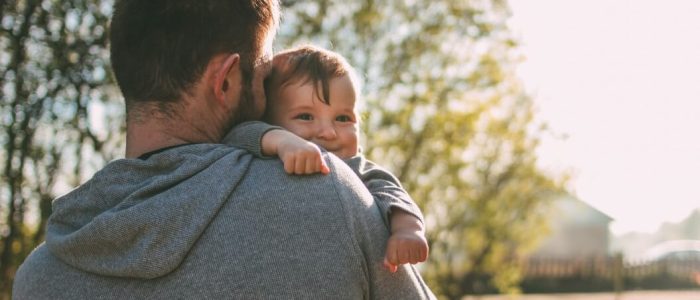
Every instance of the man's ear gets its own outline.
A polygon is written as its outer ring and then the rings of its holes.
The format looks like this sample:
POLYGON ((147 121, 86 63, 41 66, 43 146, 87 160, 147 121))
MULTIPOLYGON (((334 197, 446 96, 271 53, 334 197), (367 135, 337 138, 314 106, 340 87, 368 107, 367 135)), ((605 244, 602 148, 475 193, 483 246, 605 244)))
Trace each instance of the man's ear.
POLYGON ((237 72, 240 62, 240 56, 237 52, 226 56, 223 60, 215 74, 214 83, 214 93, 217 100, 221 103, 225 102, 225 97, 226 93, 231 89, 232 82, 231 82, 231 72, 237 72))

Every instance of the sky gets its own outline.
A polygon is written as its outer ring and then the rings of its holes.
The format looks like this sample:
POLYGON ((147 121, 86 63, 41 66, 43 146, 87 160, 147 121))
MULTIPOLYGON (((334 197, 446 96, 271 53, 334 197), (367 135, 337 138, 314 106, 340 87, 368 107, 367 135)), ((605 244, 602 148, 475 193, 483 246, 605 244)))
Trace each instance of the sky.
POLYGON ((611 227, 613 233, 620 234, 632 231, 653 232, 664 222, 679 222, 700 206, 700 0, 509 0, 513 15, 509 25, 521 42, 521 52, 526 58, 517 71, 528 92, 533 95, 540 119, 547 122, 552 132, 544 136, 539 153, 541 167, 556 172, 570 171, 573 175, 571 188, 577 197, 615 219, 611 227))

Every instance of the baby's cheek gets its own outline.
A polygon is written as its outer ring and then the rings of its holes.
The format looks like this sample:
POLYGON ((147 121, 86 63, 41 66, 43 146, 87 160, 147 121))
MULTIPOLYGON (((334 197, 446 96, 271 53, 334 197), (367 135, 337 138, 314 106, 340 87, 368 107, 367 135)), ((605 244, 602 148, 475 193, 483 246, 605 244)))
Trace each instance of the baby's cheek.
POLYGON ((314 133, 313 129, 308 126, 297 124, 293 124, 286 126, 281 126, 283 127, 289 131, 302 138, 308 141, 312 141, 314 136, 314 133))
POLYGON ((351 153, 351 156, 354 156, 358 154, 360 148, 359 145, 359 134, 355 133, 351 141, 352 145, 351 150, 352 148, 353 153, 351 153))

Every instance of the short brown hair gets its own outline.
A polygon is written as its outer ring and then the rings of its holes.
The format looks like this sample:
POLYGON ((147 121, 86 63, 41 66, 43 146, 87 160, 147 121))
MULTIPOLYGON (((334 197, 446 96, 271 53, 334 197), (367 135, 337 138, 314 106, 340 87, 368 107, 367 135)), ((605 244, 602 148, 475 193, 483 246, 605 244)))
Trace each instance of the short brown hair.
POLYGON ((198 81, 207 65, 213 56, 223 53, 241 53, 242 68, 252 70, 253 61, 262 50, 257 48, 262 44, 263 33, 277 26, 278 12, 277 0, 117 0, 114 5, 110 36, 112 68, 119 86, 126 100, 127 112, 131 104, 142 102, 157 102, 164 105, 176 102, 198 81))
POLYGON ((340 54, 318 47, 310 45, 306 45, 283 51, 275 55, 273 70, 264 85, 268 95, 273 87, 281 87, 288 84, 294 83, 305 84, 311 82, 315 88, 314 93, 326 104, 330 104, 329 80, 348 75, 350 78, 357 95, 359 95, 359 84, 355 70, 352 67, 340 54), (318 88, 320 84, 320 94, 318 88))

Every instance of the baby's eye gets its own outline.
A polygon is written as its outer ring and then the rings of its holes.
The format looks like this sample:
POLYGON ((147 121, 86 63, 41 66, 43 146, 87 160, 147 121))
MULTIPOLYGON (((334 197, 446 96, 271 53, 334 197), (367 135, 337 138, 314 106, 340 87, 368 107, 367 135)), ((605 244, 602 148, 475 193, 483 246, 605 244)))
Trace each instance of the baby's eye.
POLYGON ((307 113, 301 113, 295 117, 295 119, 306 120, 308 121, 313 119, 312 115, 307 113))
POLYGON ((336 121, 343 122, 352 122, 352 118, 349 116, 345 115, 341 115, 341 116, 336 117, 336 121))

